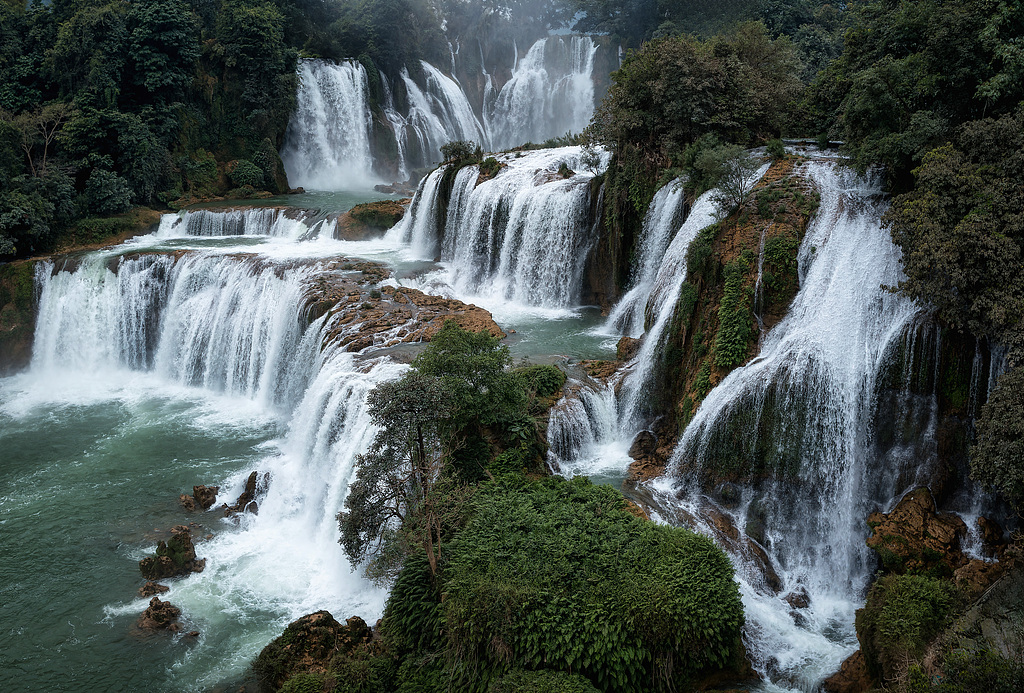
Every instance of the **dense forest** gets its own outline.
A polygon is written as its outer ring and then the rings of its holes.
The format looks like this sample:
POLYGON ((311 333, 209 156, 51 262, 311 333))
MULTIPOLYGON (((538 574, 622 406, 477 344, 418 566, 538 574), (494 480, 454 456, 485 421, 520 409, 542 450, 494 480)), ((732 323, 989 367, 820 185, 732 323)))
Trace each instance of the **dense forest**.
MULTIPOLYGON (((860 172, 880 171, 891 202, 883 220, 901 254, 905 280, 887 289, 925 305, 942 329, 1005 353, 1008 367, 970 427, 970 475, 1019 515, 1024 503, 1024 6, 997 0, 731 0, 712 4, 690 0, 102 0, 5 1, 0 8, 0 260, 14 260, 105 239, 147 221, 141 210, 173 210, 219 195, 233 200, 289 192, 280 152, 295 107, 300 59, 358 60, 375 88, 422 60, 445 65, 461 35, 530 41, 556 30, 601 35, 623 52, 589 127, 560 140, 609 151, 610 164, 593 178, 618 290, 623 288, 651 201, 668 182, 683 178, 688 201, 718 187, 736 228, 750 216, 780 222, 778 283, 788 300, 797 289, 796 246, 816 202, 785 183, 748 198, 749 149, 763 146, 771 166, 786 169, 783 139, 802 139, 839 152, 860 172), (782 198, 796 200, 786 219, 773 206, 782 198)), ((727 554, 702 534, 649 522, 643 511, 610 488, 546 474, 544 425, 567 380, 556 367, 517 364, 495 337, 446 324, 400 378, 374 387, 367 406, 378 433, 363 454, 338 521, 342 551, 368 576, 393 588, 379 629, 352 618, 343 626, 326 613, 297 621, 252 663, 260 685, 274 691, 672 691, 750 677, 740 637, 744 609, 727 554)), ((1018 691, 1024 666, 987 651, 928 651, 929 643, 973 602, 952 587, 952 570, 927 552, 910 560, 878 549, 881 570, 856 623, 871 680, 899 691, 1018 691), (945 656, 947 678, 928 679, 924 661, 945 656)), ((709 272, 724 289, 715 310, 726 327, 753 261, 744 254, 709 272)), ((714 342, 721 374, 744 363, 755 332, 739 319, 714 342)), ((500 165, 466 141, 444 148, 449 188, 460 165, 500 165)), ((723 225, 694 239, 687 262, 697 276, 723 225)), ((688 284, 678 302, 693 313, 697 290, 688 284)), ((708 372, 680 377, 707 393, 708 372)))

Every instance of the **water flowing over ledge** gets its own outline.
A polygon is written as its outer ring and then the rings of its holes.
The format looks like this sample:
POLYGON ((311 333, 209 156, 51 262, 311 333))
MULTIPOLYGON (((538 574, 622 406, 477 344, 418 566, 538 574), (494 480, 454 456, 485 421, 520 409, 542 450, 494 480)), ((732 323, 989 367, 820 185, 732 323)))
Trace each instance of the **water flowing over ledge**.
POLYGON ((483 66, 484 92, 474 101, 458 81, 432 64, 421 61, 412 74, 408 65, 392 81, 380 73, 380 103, 373 100, 365 66, 356 61, 332 62, 319 59, 301 60, 298 69, 300 83, 295 114, 290 121, 281 155, 291 185, 320 190, 367 187, 386 179, 405 180, 414 169, 435 165, 440 159, 440 146, 451 140, 473 140, 485 150, 501 149, 582 132, 589 122, 595 107, 594 63, 599 44, 587 36, 553 36, 538 40, 514 66, 507 81, 496 90, 493 77, 483 66), (474 110, 471 101, 482 105, 474 110))

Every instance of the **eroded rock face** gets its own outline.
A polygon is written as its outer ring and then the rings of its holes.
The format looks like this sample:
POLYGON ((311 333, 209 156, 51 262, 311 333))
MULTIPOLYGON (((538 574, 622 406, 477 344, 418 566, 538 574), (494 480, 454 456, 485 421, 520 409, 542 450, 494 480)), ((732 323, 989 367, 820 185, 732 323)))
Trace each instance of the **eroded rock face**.
POLYGON ((171 529, 171 538, 165 542, 161 540, 157 546, 156 555, 142 559, 138 564, 143 577, 148 580, 155 581, 202 571, 205 567, 205 559, 197 559, 190 529, 182 524, 171 529))
POLYGON ((180 609, 169 602, 165 602, 154 596, 150 601, 149 606, 140 617, 137 625, 140 629, 152 631, 161 630, 180 631, 181 627, 177 620, 181 613, 180 609))
POLYGON ((339 653, 347 654, 357 647, 369 644, 373 639, 373 632, 360 617, 349 618, 343 626, 328 611, 324 610, 304 616, 290 624, 282 635, 264 647, 252 666, 264 690, 278 690, 290 676, 300 672, 322 672, 332 657, 339 653))
POLYGON ((216 500, 217 493, 219 492, 219 487, 213 486, 198 485, 193 487, 193 497, 197 505, 204 510, 206 510, 213 506, 216 500))
POLYGON ((938 567, 949 575, 969 561, 960 548, 962 538, 966 535, 967 527, 959 517, 950 513, 938 513, 932 496, 927 488, 918 488, 907 494, 889 514, 873 513, 868 519, 868 525, 873 529, 873 534, 866 543, 878 553, 886 569, 895 573, 919 572, 938 567))
POLYGON ((627 336, 623 336, 617 344, 616 351, 616 359, 623 362, 632 360, 639 351, 641 344, 641 340, 627 336))
POLYGON ((861 650, 857 651, 843 662, 839 671, 825 680, 822 685, 822 689, 828 693, 864 693, 872 688, 872 681, 868 669, 866 660, 861 650))
POLYGON ((257 495, 264 493, 269 485, 270 477, 269 473, 265 473, 261 478, 257 471, 252 471, 248 477, 243 491, 232 505, 223 505, 224 513, 224 517, 229 517, 240 513, 247 512, 258 514, 258 505, 256 501, 257 495))

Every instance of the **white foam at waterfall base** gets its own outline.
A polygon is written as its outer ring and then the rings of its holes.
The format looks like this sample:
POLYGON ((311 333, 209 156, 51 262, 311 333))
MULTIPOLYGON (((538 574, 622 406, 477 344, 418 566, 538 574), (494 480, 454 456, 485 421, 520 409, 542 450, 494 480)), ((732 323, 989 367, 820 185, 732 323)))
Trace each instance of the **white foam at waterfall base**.
MULTIPOLYGON (((55 272, 45 264, 37 275, 42 287, 34 360, 25 388, 44 387, 50 400, 74 402, 80 381, 88 391, 94 378, 109 385, 93 395, 144 403, 155 397, 201 403, 187 425, 216 427, 263 425, 274 418, 287 426, 285 436, 264 446, 254 469, 271 476, 268 491, 259 498, 259 513, 225 521, 215 509, 201 516, 200 522, 216 530, 213 539, 198 544, 199 555, 207 560, 206 571, 172 582, 167 598, 182 609, 186 630, 197 629, 202 635, 169 672, 177 690, 204 690, 242 672, 255 654, 294 618, 324 608, 341 618, 357 614, 372 622, 381 615, 385 592, 372 586, 349 565, 338 544, 337 513, 342 508, 357 454, 366 448, 374 432, 365 407, 365 395, 375 384, 400 375, 406 367, 384 360, 359 364, 352 355, 338 349, 321 350, 323 319, 303 329, 298 318, 305 269, 279 271, 250 260, 201 253, 181 258, 163 255, 121 260, 116 273, 108 269, 109 256, 99 253, 72 272, 55 272)), ((247 466, 222 479, 197 478, 194 482, 221 485, 220 502, 238 496, 252 467, 247 466)), ((145 601, 131 600, 107 606, 108 619, 135 619, 145 601)), ((125 559, 139 560, 131 550, 125 559)))
POLYGON ((368 86, 365 68, 359 62, 347 61, 338 64, 318 59, 300 61, 298 68, 299 86, 295 111, 286 129, 285 142, 280 154, 290 185, 317 190, 367 189, 379 181, 374 174, 370 135, 371 117, 368 104, 368 86))
MULTIPOLYGON (((758 491, 744 490, 744 498, 759 497, 767 533, 764 545, 784 584, 782 595, 800 585, 809 592, 811 602, 802 627, 797 627, 784 600, 757 586, 760 571, 741 556, 732 556, 742 578, 747 616, 745 640, 756 669, 780 685, 809 690, 856 648, 852 616, 861 599, 873 564, 866 546, 864 518, 880 499, 866 498, 861 491, 865 475, 885 472, 867 469, 867 428, 875 378, 890 341, 899 337, 919 308, 882 287, 897 284, 902 275, 898 252, 880 223, 879 188, 834 163, 813 162, 806 169, 821 194, 821 204, 798 253, 801 287, 784 320, 767 334, 759 357, 728 375, 702 402, 673 454, 669 470, 699 468, 723 439, 715 436, 734 417, 763 405, 771 395, 784 423, 770 432, 769 449, 796 454, 803 491, 795 492, 785 483, 764 483, 758 491)), ((692 471, 676 471, 671 497, 694 512, 706 501, 692 471)), ((737 527, 745 526, 747 507, 731 511, 737 527)), ((739 432, 753 444, 760 433, 756 425, 739 432)))

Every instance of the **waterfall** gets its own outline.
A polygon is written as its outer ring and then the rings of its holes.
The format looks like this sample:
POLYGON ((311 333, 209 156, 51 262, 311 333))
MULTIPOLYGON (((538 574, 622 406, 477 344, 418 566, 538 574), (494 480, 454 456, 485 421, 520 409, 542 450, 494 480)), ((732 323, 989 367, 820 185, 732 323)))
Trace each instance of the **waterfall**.
POLYGON ((348 61, 337 64, 322 60, 301 60, 298 67, 299 83, 296 110, 288 125, 281 155, 290 185, 320 190, 357 189, 371 187, 376 178, 373 173, 373 157, 371 151, 371 115, 368 103, 368 86, 365 68, 358 62, 348 61))
POLYGON ((42 285, 38 323, 33 351, 32 370, 71 369, 84 372, 115 369, 151 370, 167 381, 242 396, 276 407, 292 406, 310 376, 308 365, 319 345, 316 339, 304 340, 304 326, 298 314, 304 282, 316 272, 314 266, 285 269, 267 265, 254 258, 243 260, 227 256, 151 254, 110 259, 102 255, 91 256, 75 271, 56 271, 44 264, 37 275, 42 285))
POLYGON ((530 142, 540 142, 569 133, 580 133, 588 125, 594 110, 594 82, 592 74, 597 45, 590 37, 582 36, 548 37, 536 41, 521 60, 517 58, 511 79, 502 87, 485 119, 495 148, 502 149, 530 142))
MULTIPOLYGON (((423 88, 414 81, 406 69, 402 70, 401 77, 407 92, 409 110, 403 131, 414 135, 418 154, 411 164, 405 163, 408 168, 432 164, 440 160, 440 147, 447 142, 454 140, 472 140, 485 149, 489 146, 489 139, 483 126, 477 118, 463 90, 456 82, 428 63, 421 61, 425 84, 423 88)), ((404 145, 405 151, 411 151, 412 143, 404 145)))
MULTIPOLYGON (((679 225, 679 218, 685 207, 685 196, 682 179, 676 179, 657 191, 645 216, 631 280, 631 288, 614 307, 610 313, 606 324, 612 332, 638 338, 644 333, 645 308, 661 266, 666 257, 666 251, 679 225)), ((685 254, 689 241, 677 245, 675 252, 685 254)))
MULTIPOLYGON (((696 201, 655 268, 657 274, 646 283, 646 291, 641 295, 627 295, 622 302, 629 301, 626 309, 615 311, 628 317, 627 311, 636 310, 642 329, 645 311, 654 316, 654 321, 646 335, 639 351, 628 367, 604 383, 583 383, 572 398, 565 398, 552 413, 548 439, 551 447, 549 462, 562 474, 595 474, 622 477, 631 461, 628 452, 633 439, 646 423, 647 407, 653 374, 659 362, 665 330, 670 322, 685 277, 686 255, 690 244, 700 230, 715 222, 718 217, 718 206, 714 199, 714 191, 707 191, 696 201)), ((654 231, 654 220, 663 221, 666 208, 681 201, 670 201, 677 194, 667 185, 648 212, 649 230, 654 231)), ((653 233, 644 234, 653 238, 653 233)))
POLYGON ((797 253, 801 286, 786 317, 766 336, 759 357, 730 373, 701 404, 674 451, 669 468, 679 486, 665 507, 683 507, 688 517, 699 517, 699 509, 709 502, 701 483, 704 470, 730 470, 762 480, 740 489, 741 501, 717 508, 762 543, 785 590, 805 589, 811 598, 803 629, 796 629, 785 602, 763 587, 762 567, 747 555, 733 555, 741 580, 747 616, 746 641, 753 663, 762 674, 805 688, 836 668, 853 647, 852 614, 874 563, 864 542, 864 517, 892 497, 873 497, 871 477, 884 471, 869 466, 870 417, 877 376, 890 344, 901 338, 919 310, 913 303, 882 288, 897 284, 902 275, 899 254, 879 222, 883 209, 878 185, 830 162, 811 162, 806 171, 821 193, 821 205, 797 253))
POLYGON ((441 206, 441 184, 447 169, 433 172, 421 185, 412 208, 393 237, 407 237, 421 252, 438 247, 450 274, 449 282, 458 296, 549 308, 563 308, 578 305, 584 260, 595 239, 590 210, 592 172, 585 170, 585 154, 580 146, 498 156, 502 168, 495 177, 477 184, 479 167, 465 166, 453 178, 443 228, 436 218, 441 206), (427 235, 441 231, 443 237, 427 241, 427 235))
POLYGON ((323 217, 315 212, 290 208, 264 207, 253 207, 240 209, 198 209, 163 215, 157 234, 158 238, 169 238, 193 236, 204 237, 214 237, 244 235, 262 235, 297 240, 317 235, 322 229, 323 217))
MULTIPOLYGON (((182 687, 209 688, 238 675, 240 668, 289 622, 316 609, 379 618, 386 595, 351 568, 337 545, 337 514, 342 508, 358 454, 367 449, 375 431, 366 408, 366 395, 376 384, 399 376, 408 366, 348 353, 334 343, 324 346, 328 317, 307 323, 303 293, 306 282, 325 269, 318 263, 275 265, 262 258, 191 252, 118 256, 100 251, 65 269, 41 262, 35 275, 41 298, 30 376, 40 379, 50 396, 65 382, 98 377, 103 383, 119 383, 116 396, 148 406, 149 398, 178 399, 191 408, 196 399, 220 398, 219 410, 237 412, 251 402, 261 419, 269 414, 287 426, 285 434, 259 452, 258 471, 269 476, 269 484, 259 497, 259 514, 239 517, 237 530, 221 530, 198 547, 207 564, 204 572, 171 582, 167 596, 203 633, 180 666, 202 672, 202 681, 186 674, 182 687)), ((229 501, 242 491, 251 466, 222 479, 196 479, 195 483, 220 483, 220 498, 229 501)), ((130 600, 104 607, 108 616, 135 618, 146 602, 130 600)), ((196 520, 219 526, 221 514, 214 512, 196 520)))

